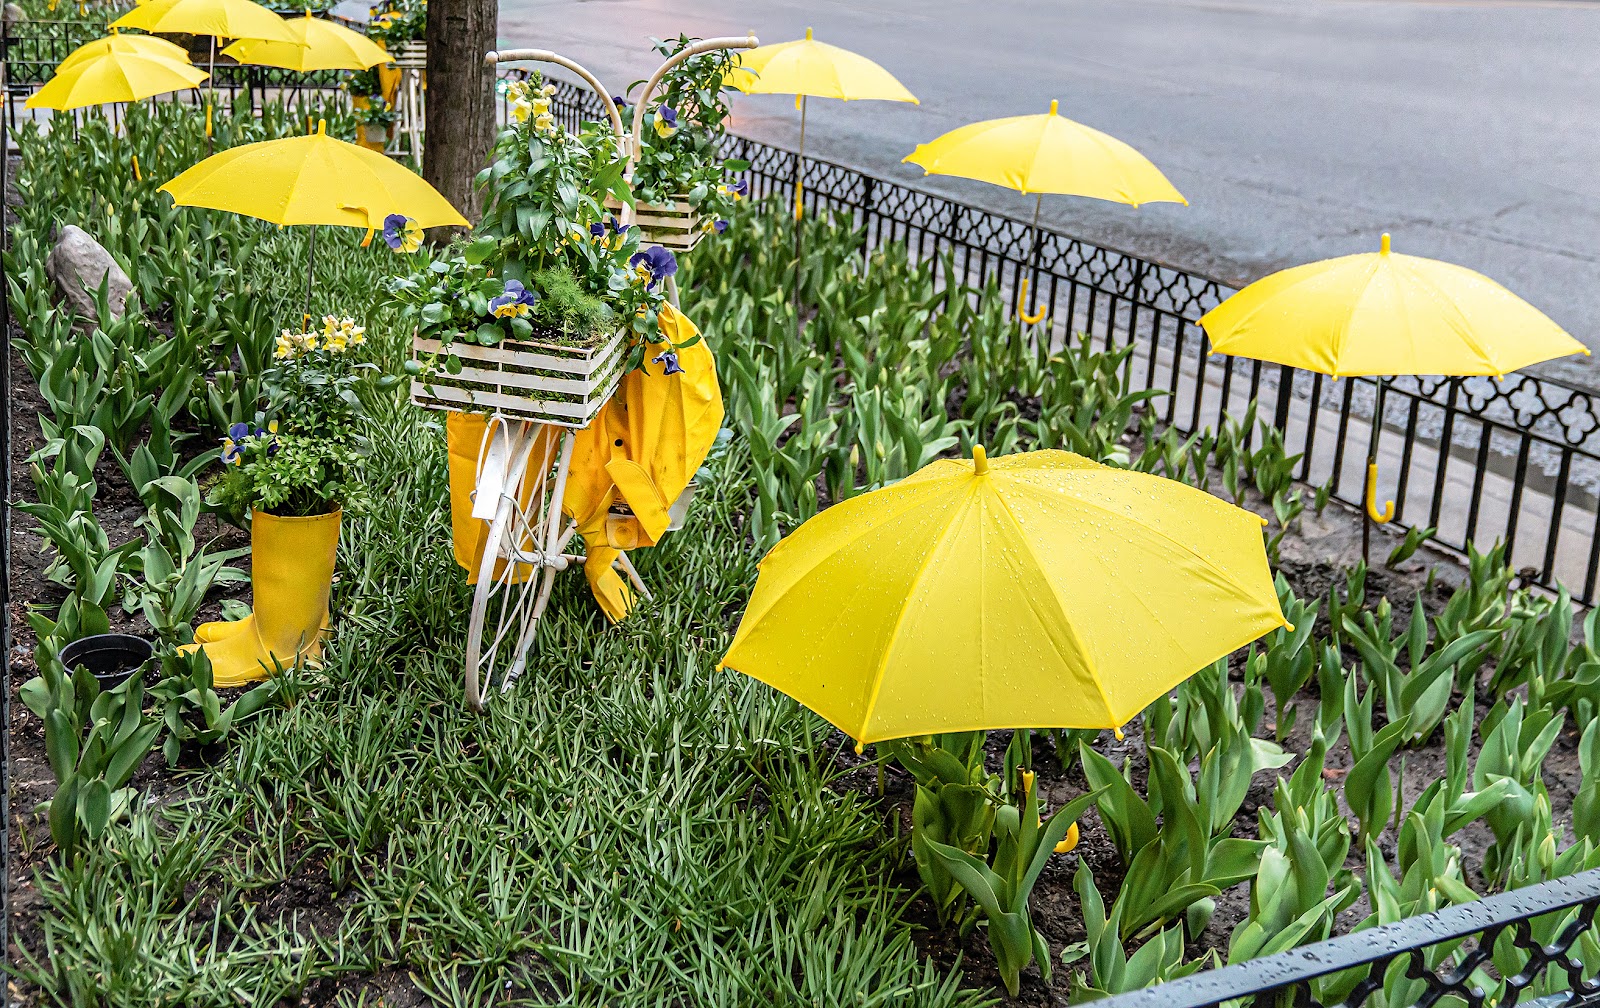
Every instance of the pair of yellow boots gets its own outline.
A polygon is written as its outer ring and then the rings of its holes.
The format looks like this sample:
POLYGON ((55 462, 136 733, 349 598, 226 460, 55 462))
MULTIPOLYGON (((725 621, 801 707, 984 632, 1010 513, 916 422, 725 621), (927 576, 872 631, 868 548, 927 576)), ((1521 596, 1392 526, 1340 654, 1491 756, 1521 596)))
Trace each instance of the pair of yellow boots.
POLYGON ((212 665, 214 684, 219 687, 241 686, 302 662, 320 659, 322 637, 329 620, 328 606, 340 529, 341 511, 328 514, 306 517, 280 517, 255 511, 251 524, 251 575, 254 609, 244 620, 203 623, 195 632, 195 643, 184 650, 203 648, 212 665))

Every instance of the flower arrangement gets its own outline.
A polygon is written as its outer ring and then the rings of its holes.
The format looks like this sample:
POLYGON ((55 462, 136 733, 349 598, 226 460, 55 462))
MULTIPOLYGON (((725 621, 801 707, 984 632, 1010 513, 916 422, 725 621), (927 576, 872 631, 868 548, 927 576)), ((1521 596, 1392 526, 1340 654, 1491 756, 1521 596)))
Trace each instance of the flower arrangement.
POLYGON ((355 115, 365 126, 380 127, 385 130, 396 122, 398 118, 398 111, 379 94, 372 94, 365 108, 356 109, 355 115))
MULTIPOLYGON (((676 261, 666 249, 643 247, 640 229, 623 224, 602 205, 608 194, 630 204, 633 198, 623 178, 625 163, 612 132, 600 123, 585 123, 577 133, 556 123, 549 107, 554 87, 536 73, 507 86, 512 121, 496 141, 495 160, 477 179, 485 191, 486 210, 473 240, 462 250, 462 263, 442 266, 447 275, 483 266, 501 285, 518 284, 528 311, 509 319, 525 321, 536 332, 562 342, 594 338, 597 325, 628 327, 633 335, 647 342, 658 342, 657 314, 667 295, 665 280, 676 272, 676 261)), ((423 306, 425 326, 428 316, 461 318, 450 310, 423 306)), ((494 335, 478 323, 479 342, 494 335)), ((463 279, 460 290, 474 289, 472 277, 463 279)))
POLYGON ((369 37, 384 44, 393 56, 404 43, 424 39, 427 16, 427 0, 385 0, 369 8, 369 20, 366 33, 369 37))
MULTIPOLYGON (((634 169, 632 181, 634 196, 648 204, 666 205, 681 197, 704 218, 700 226, 707 231, 723 231, 734 204, 749 191, 745 180, 730 181, 728 175, 747 171, 749 162, 723 159, 722 152, 728 108, 723 97, 723 81, 738 59, 730 50, 717 50, 685 59, 663 76, 654 106, 647 110, 640 157, 634 169)), ((652 40, 657 52, 669 58, 698 40, 682 35, 674 40, 652 40)), ((642 82, 632 84, 630 93, 642 82)))
POLYGON ((365 331, 354 319, 327 316, 319 330, 295 333, 285 328, 276 340, 272 362, 262 374, 265 408, 252 423, 234 422, 224 439, 219 457, 224 469, 210 496, 210 503, 239 524, 250 511, 257 510, 283 517, 312 516, 360 505, 362 491, 356 468, 367 447, 362 431, 365 416, 360 391, 368 385, 390 386, 396 379, 380 376, 376 365, 360 359, 360 348, 366 343, 365 331))

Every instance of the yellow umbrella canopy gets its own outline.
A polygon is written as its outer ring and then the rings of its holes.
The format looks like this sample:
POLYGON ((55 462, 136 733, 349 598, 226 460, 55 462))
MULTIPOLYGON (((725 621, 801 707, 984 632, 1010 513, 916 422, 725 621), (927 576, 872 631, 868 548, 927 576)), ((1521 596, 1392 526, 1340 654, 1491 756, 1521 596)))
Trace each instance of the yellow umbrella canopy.
POLYGON ((1188 203, 1158 168, 1133 147, 1105 133, 1058 115, 1059 102, 1052 101, 1048 114, 1017 116, 968 124, 919 146, 903 160, 922 167, 927 173, 965 177, 1010 188, 1026 194, 1057 194, 1089 197, 1133 205, 1156 202, 1188 203))
POLYGON ((871 60, 850 51, 814 40, 812 29, 807 28, 805 39, 757 47, 738 55, 738 65, 728 74, 726 83, 750 94, 783 94, 851 100, 874 99, 917 103, 918 99, 886 70, 871 60))
POLYGON ((1200 318, 1214 351, 1297 367, 1338 377, 1392 375, 1500 376, 1535 363, 1588 350, 1543 313, 1492 280, 1467 268, 1441 261, 1391 252, 1390 235, 1384 234, 1379 251, 1314 262, 1274 273, 1246 287, 1200 318))
MULTIPOLYGON (((281 225, 334 225, 378 230, 391 217, 422 228, 441 226, 471 227, 464 217, 421 177, 383 155, 326 135, 323 121, 314 134, 246 144, 211 155, 161 187, 180 205, 215 209, 247 215, 281 225)), ((308 246, 306 312, 309 316, 315 249, 315 230, 308 246)))
POLYGON ((737 64, 725 77, 725 83, 749 94, 787 94, 796 96, 796 104, 801 113, 799 148, 796 156, 794 186, 796 220, 802 215, 802 189, 800 169, 804 154, 806 122, 806 97, 820 97, 844 100, 886 100, 919 104, 918 99, 886 70, 871 60, 850 51, 814 40, 812 28, 807 28, 805 39, 757 47, 739 54, 737 64))
POLYGON ((939 460, 898 484, 840 503, 805 523, 764 557, 752 598, 723 663, 792 696, 862 743, 941 732, 1016 727, 1118 728, 1196 670, 1283 625, 1257 516, 1174 480, 1104 466, 1065 451, 1038 451, 988 460, 979 447, 973 460, 939 460))
POLYGON ((155 95, 194 87, 209 77, 206 73, 186 63, 179 63, 164 57, 107 49, 96 55, 88 55, 68 65, 64 63, 53 77, 27 100, 26 107, 63 110, 103 104, 135 101, 155 95))
POLYGON ((130 27, 154 32, 187 33, 217 37, 265 39, 294 44, 295 40, 283 19, 267 8, 250 0, 148 0, 111 23, 113 27, 130 27))
MULTIPOLYGON (((1157 202, 1188 203, 1161 171, 1135 148, 1116 138, 1058 114, 1059 102, 1052 100, 1049 113, 986 120, 958 128, 916 148, 902 161, 920 166, 928 173, 976 179, 1036 196, 1030 239, 1030 261, 1036 261, 1039 247, 1039 220, 1043 194, 1082 196, 1137 206, 1157 202)), ((1018 312, 1025 322, 1036 323, 1044 319, 1043 309, 1030 313, 1026 306, 1029 277, 1020 282, 1018 312)))
POLYGON ((314 17, 309 11, 304 18, 287 19, 285 23, 296 41, 289 43, 260 39, 240 39, 223 50, 223 54, 233 57, 238 63, 277 67, 303 72, 321 70, 362 70, 391 61, 385 48, 363 35, 330 20, 314 17))
POLYGON ((395 213, 413 219, 420 227, 471 226, 448 201, 419 176, 385 156, 327 135, 322 122, 314 134, 241 145, 208 157, 161 187, 178 205, 202 207, 243 214, 281 225, 332 225, 365 228, 382 228, 385 218, 395 213))
POLYGON ((81 45, 65 58, 57 67, 58 72, 85 60, 97 57, 109 52, 159 57, 184 65, 190 64, 188 53, 181 47, 161 38, 144 34, 123 34, 114 29, 112 34, 81 45))
MULTIPOLYGON (((1386 375, 1496 376, 1556 357, 1590 352, 1540 311, 1485 276, 1449 262, 1393 253, 1389 234, 1383 234, 1379 251, 1314 262, 1274 273, 1242 289, 1199 319, 1215 352, 1292 366, 1334 376, 1376 376, 1378 381, 1369 446, 1364 518, 1383 525, 1394 517, 1393 501, 1377 506, 1377 450, 1384 412, 1386 375)), ((1363 520, 1363 556, 1370 554, 1370 524, 1363 520)))

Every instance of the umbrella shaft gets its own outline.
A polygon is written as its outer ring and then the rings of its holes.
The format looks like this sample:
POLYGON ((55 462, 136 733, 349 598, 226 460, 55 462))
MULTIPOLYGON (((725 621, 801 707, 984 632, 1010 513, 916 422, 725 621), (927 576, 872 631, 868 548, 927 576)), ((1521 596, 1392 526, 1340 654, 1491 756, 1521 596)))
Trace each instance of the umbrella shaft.
POLYGON ((307 271, 307 278, 304 313, 304 328, 308 330, 310 326, 311 310, 311 300, 313 285, 315 246, 315 240, 318 228, 313 224, 310 228, 310 236, 308 244, 307 271))

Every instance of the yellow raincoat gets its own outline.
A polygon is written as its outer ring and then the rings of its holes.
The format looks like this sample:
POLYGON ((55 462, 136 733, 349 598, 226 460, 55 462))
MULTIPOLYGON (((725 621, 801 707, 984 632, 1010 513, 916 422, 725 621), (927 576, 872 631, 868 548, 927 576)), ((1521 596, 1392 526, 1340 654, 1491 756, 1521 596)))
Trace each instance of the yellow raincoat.
MULTIPOLYGON (((586 429, 578 431, 562 507, 585 539, 585 573, 597 601, 610 620, 619 622, 632 607, 632 593, 613 567, 621 551, 654 545, 668 529, 670 507, 684 491, 712 447, 725 415, 712 352, 703 339, 668 356, 657 351, 646 357, 641 368, 624 375, 615 394, 586 429), (618 503, 632 514, 612 513, 618 503)), ((455 557, 475 581, 487 525, 471 516, 471 497, 485 424, 481 416, 453 413, 447 421, 455 557)), ((699 334, 697 328, 670 304, 660 311, 660 333, 673 344, 684 344, 699 334)))

